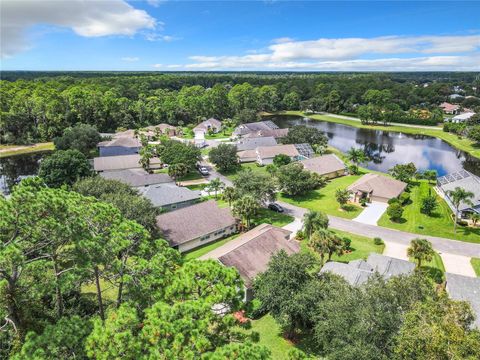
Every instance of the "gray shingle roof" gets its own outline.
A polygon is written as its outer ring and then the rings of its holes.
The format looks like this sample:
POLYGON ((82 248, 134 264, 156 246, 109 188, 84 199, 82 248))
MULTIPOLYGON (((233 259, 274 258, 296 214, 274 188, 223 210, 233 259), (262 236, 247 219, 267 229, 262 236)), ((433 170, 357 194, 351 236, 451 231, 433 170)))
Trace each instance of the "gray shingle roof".
POLYGON ((155 207, 160 207, 198 199, 201 197, 200 192, 191 190, 185 187, 181 187, 177 186, 173 183, 166 183, 162 184, 159 184, 140 189, 141 194, 145 197, 150 200, 155 207))
POLYGON ((213 232, 227 228, 236 224, 235 218, 233 217, 229 208, 219 208, 214 200, 210 200, 157 216, 157 225, 165 238, 169 241, 172 246, 179 245, 213 232))
POLYGON ((386 279, 388 279, 394 276, 411 274, 415 268, 415 264, 407 261, 386 256, 374 253, 371 253, 366 261, 362 260, 355 260, 347 264, 338 262, 329 262, 324 265, 319 273, 331 272, 342 277, 353 286, 360 285, 367 281, 370 276, 377 272, 386 279))
POLYGON ((244 135, 249 133, 261 131, 266 130, 278 129, 278 126, 274 123, 272 121, 268 120, 269 121, 262 121, 251 123, 247 123, 239 125, 234 131, 233 134, 236 135, 244 135))
MULTIPOLYGON (((140 161, 141 157, 137 153, 132 155, 111 156, 103 157, 98 157, 94 158, 94 167, 95 171, 106 171, 127 169, 142 168, 140 161)), ((158 166, 162 162, 157 158, 152 158, 150 161, 150 165, 153 167, 158 166)))
POLYGON ((165 173, 151 174, 142 169, 124 169, 126 170, 107 171, 101 172, 100 176, 106 179, 118 180, 129 185, 133 187, 139 187, 157 184, 172 182, 172 178, 165 173))
MULTIPOLYGON (((472 192, 474 196, 471 200, 474 207, 480 206, 480 178, 465 170, 460 171, 455 173, 448 174, 444 176, 437 179, 437 182, 441 189, 445 192, 448 198, 448 191, 454 190, 457 187, 463 188, 464 190, 472 192)), ((460 204, 459 210, 462 211, 473 207, 471 205, 464 202, 460 204)))
POLYGON ((242 139, 236 144, 237 146, 237 150, 240 151, 249 150, 253 150, 260 146, 272 146, 277 145, 277 142, 274 137, 260 137, 256 138, 246 138, 242 139))
POLYGON ((456 274, 446 273, 446 287, 447 291, 452 299, 460 301, 465 301, 471 304, 472 309, 476 315, 475 326, 480 329, 480 278, 476 278, 459 275, 456 274))

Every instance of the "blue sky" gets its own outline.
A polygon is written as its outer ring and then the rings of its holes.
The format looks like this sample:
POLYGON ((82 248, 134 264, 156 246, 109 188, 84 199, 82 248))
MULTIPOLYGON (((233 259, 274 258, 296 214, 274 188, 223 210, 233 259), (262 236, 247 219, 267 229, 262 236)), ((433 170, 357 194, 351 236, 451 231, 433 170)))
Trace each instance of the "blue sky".
POLYGON ((135 1, 113 0, 93 1, 69 0, 2 0, 1 36, 2 70, 156 70, 161 71, 184 70, 263 70, 324 71, 347 70, 480 70, 480 2, 442 1, 419 2, 393 1, 378 2, 344 1, 329 2, 243 1, 206 2, 202 1, 135 1))

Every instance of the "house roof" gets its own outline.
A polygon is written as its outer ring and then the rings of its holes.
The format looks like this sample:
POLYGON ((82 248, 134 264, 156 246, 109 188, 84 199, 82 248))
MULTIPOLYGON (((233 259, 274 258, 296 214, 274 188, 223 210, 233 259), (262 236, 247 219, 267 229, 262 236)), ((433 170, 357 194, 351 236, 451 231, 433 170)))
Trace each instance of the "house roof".
POLYGON ((200 199, 201 195, 199 191, 193 191, 185 187, 181 187, 177 186, 173 183, 166 183, 154 185, 140 189, 141 194, 145 197, 150 200, 155 207, 159 207, 176 204, 178 203, 200 199))
POLYGON ((129 185, 133 187, 139 187, 146 186, 154 184, 167 183, 173 181, 171 177, 164 173, 150 174, 144 170, 140 168, 136 169, 129 169, 110 171, 105 171, 100 173, 100 176, 106 179, 118 180, 129 185))
MULTIPOLYGON (((94 171, 106 171, 128 169, 141 168, 140 159, 142 158, 137 153, 132 155, 111 156, 105 157, 98 157, 94 158, 94 171)), ((161 161, 157 158, 152 158, 149 163, 153 166, 161 164, 161 161)))
POLYGON ((356 260, 352 261, 347 264, 338 262, 327 262, 321 269, 320 273, 329 272, 336 274, 344 278, 349 284, 356 286, 364 283, 376 272, 377 272, 386 279, 388 279, 394 276, 405 275, 412 273, 416 266, 411 262, 386 256, 374 253, 371 253, 365 262, 365 260, 356 260))
POLYGON ((236 135, 245 135, 249 133, 256 132, 264 130, 267 130, 278 129, 278 126, 274 123, 272 121, 268 120, 269 121, 262 121, 250 123, 241 124, 234 130, 233 134, 236 135))
POLYGON ((257 158, 257 153, 255 149, 253 150, 249 150, 239 151, 237 154, 239 158, 240 161, 245 160, 251 159, 256 160, 257 158))
MULTIPOLYGON (((455 189, 457 187, 463 188, 465 190, 473 193, 474 197, 469 201, 472 201, 474 207, 480 206, 480 178, 465 170, 461 170, 461 171, 449 174, 438 178, 437 182, 442 190, 446 193, 448 198, 448 192, 455 189)), ((467 209, 472 208, 472 205, 462 202, 459 207, 459 210, 462 211, 467 209)))
POLYGON ((176 127, 169 124, 163 123, 161 123, 157 125, 148 126, 144 128, 144 129, 148 135, 154 135, 156 129, 159 129, 162 134, 166 133, 170 131, 176 131, 177 128, 176 127))
POLYGON ((342 171, 346 169, 346 166, 343 161, 338 158, 335 154, 329 154, 321 156, 310 158, 311 159, 302 160, 301 162, 304 166, 304 168, 308 170, 316 173, 320 175, 323 175, 339 171, 342 171))
POLYGON ((193 130, 195 131, 195 129, 200 130, 206 130, 210 127, 212 128, 221 129, 222 125, 221 121, 218 120, 214 118, 210 118, 210 119, 204 121, 198 124, 193 130))
POLYGON ((455 111, 459 109, 459 105, 453 104, 447 102, 444 102, 438 106, 443 109, 443 110, 447 112, 450 111, 455 111))
MULTIPOLYGON (((252 132, 247 133, 243 135, 244 138, 253 137, 253 138, 262 137, 269 137, 280 138, 284 137, 288 135, 289 130, 288 128, 285 128, 281 129, 270 129, 260 130, 252 132)), ((234 133, 234 135, 238 135, 236 134, 234 133)))
POLYGON ((140 140, 134 137, 126 136, 117 136, 119 137, 115 137, 112 139, 107 141, 103 141, 99 143, 98 142, 98 147, 127 147, 136 148, 141 147, 141 143, 140 140))
POLYGON ((480 329, 480 278, 476 278, 459 275, 450 273, 446 273, 446 287, 447 291, 452 299, 459 301, 465 301, 471 304, 472 309, 476 315, 475 326, 480 329))
POLYGON ((229 208, 219 208, 215 201, 211 200, 157 216, 157 225, 165 238, 169 241, 172 246, 176 246, 227 227, 235 225, 236 221, 229 208))
POLYGON ((277 142, 274 137, 259 137, 255 138, 243 138, 237 142, 237 150, 240 151, 249 150, 253 150, 260 146, 272 146, 277 145, 277 142))
POLYGON ((257 147, 256 151, 258 155, 261 159, 273 158, 277 155, 282 154, 284 154, 291 157, 299 156, 300 154, 295 145, 291 144, 290 144, 285 145, 265 146, 257 147))
POLYGON ((470 119, 476 113, 472 112, 466 112, 461 114, 460 114, 453 117, 452 120, 457 121, 462 121, 470 119))
POLYGON ((370 193, 374 196, 376 196, 390 199, 399 196, 406 188, 407 184, 401 181, 382 175, 378 174, 368 173, 363 176, 354 183, 348 187, 348 190, 355 192, 361 192, 370 193))
POLYGON ((298 252, 300 249, 299 243, 294 240, 288 240, 288 236, 292 233, 290 231, 267 224, 262 224, 230 241, 226 244, 200 257, 201 260, 212 259, 216 259, 226 266, 235 267, 244 281, 247 287, 251 287, 252 283, 256 276, 265 271, 272 256, 283 249, 288 255, 298 252))
POLYGON ((312 157, 315 152, 314 151, 311 145, 307 143, 302 143, 298 144, 294 144, 295 147, 301 156, 308 158, 312 157))

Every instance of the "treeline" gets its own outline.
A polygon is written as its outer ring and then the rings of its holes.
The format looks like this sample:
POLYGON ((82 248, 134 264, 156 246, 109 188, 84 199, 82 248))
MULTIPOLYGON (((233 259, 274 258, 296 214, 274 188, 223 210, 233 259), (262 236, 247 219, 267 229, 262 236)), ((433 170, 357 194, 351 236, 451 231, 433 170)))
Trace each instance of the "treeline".
POLYGON ((79 122, 94 125, 102 132, 110 132, 120 128, 135 128, 164 122, 175 125, 194 124, 206 117, 234 118, 239 122, 256 120, 258 111, 298 110, 325 111, 336 113, 355 113, 359 106, 368 104, 364 96, 368 90, 388 90, 391 95, 389 102, 401 111, 407 111, 413 108, 430 108, 445 100, 452 91, 453 85, 462 86, 468 94, 473 93, 472 86, 477 83, 477 92, 480 86, 473 75, 453 80, 426 80, 429 86, 423 87, 420 80, 395 74, 306 74, 272 73, 267 74, 221 73, 180 73, 176 74, 128 73, 59 73, 27 73, 12 73, 3 73, 0 83, 0 143, 26 143, 50 140, 61 134, 64 129, 79 122))

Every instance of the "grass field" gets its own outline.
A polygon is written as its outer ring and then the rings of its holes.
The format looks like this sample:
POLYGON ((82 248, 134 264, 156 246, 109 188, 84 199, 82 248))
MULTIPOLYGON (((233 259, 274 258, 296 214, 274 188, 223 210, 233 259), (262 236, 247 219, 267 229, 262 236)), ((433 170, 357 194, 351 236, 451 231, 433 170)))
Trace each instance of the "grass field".
POLYGON ((288 203, 315 211, 322 211, 328 214, 349 219, 355 218, 362 210, 362 208, 354 205, 349 205, 348 210, 342 210, 335 198, 335 191, 338 189, 344 189, 361 177, 361 175, 349 175, 334 179, 329 181, 325 187, 310 192, 305 195, 292 197, 280 194, 278 199, 288 203))
POLYGON ((254 162, 250 162, 252 163, 243 163, 238 167, 234 170, 229 172, 224 172, 221 174, 232 180, 242 171, 248 169, 252 170, 252 171, 261 173, 268 174, 268 173, 265 166, 260 166, 256 163, 254 162))
POLYGON ((370 253, 375 253, 382 254, 385 248, 385 244, 379 245, 375 245, 374 240, 371 238, 366 237, 341 231, 337 230, 333 231, 342 237, 346 237, 352 240, 351 244, 352 252, 339 256, 335 254, 332 258, 333 261, 348 262, 353 260, 362 259, 366 259, 370 253))
POLYGON ((31 145, 0 145, 0 158, 17 155, 47 151, 54 150, 54 146, 53 142, 49 142, 45 143, 39 143, 31 145))
POLYGON ((195 259, 201 256, 206 254, 211 251, 221 246, 239 236, 240 235, 236 234, 226 238, 218 240, 208 244, 206 244, 203 246, 190 251, 183 254, 184 259, 186 260, 190 260, 195 259))
MULTIPOLYGON (((442 283, 445 279, 445 268, 441 257, 436 251, 431 261, 426 263, 422 263, 421 270, 425 271, 434 281, 438 283, 442 283)), ((417 263, 413 258, 410 258, 410 261, 417 263)))
POLYGON ((477 277, 480 277, 480 258, 472 258, 471 260, 471 264, 474 269, 475 273, 476 273, 477 277))
POLYGON ((399 222, 395 222, 391 221, 385 212, 378 222, 378 225, 395 229, 423 235, 435 236, 476 243, 480 243, 480 228, 475 229, 466 227, 458 226, 456 235, 453 231, 453 221, 451 217, 452 212, 445 201, 441 197, 437 196, 439 205, 435 213, 429 216, 420 212, 422 198, 428 196, 429 192, 435 194, 432 186, 425 181, 420 181, 415 183, 411 190, 411 203, 404 207, 403 219, 399 222))
POLYGON ((469 153, 473 156, 480 158, 480 147, 470 140, 465 138, 459 138, 456 134, 447 133, 436 127, 432 127, 428 129, 404 126, 389 125, 385 126, 381 125, 364 125, 360 122, 355 120, 343 119, 326 115, 315 114, 313 115, 309 114, 307 115, 300 111, 286 111, 277 114, 307 116, 312 119, 338 123, 355 127, 376 130, 399 132, 410 134, 426 135, 439 138, 445 141, 456 148, 469 153))

